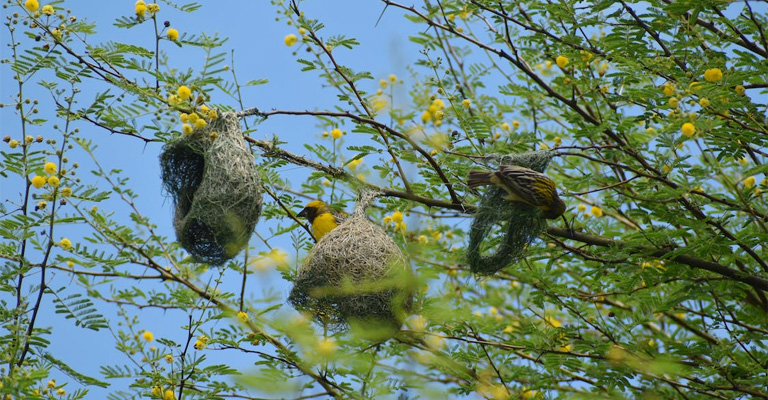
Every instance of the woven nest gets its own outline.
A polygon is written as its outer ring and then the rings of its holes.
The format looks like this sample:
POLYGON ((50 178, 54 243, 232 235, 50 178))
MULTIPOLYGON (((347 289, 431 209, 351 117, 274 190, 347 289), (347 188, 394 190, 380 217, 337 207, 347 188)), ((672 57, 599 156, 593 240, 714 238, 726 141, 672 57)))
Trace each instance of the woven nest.
POLYGON ((166 144, 160 157, 163 186, 173 199, 175 207, 174 226, 178 242, 198 261, 218 265, 236 256, 247 244, 260 215, 262 203, 262 189, 260 177, 251 153, 245 144, 239 122, 234 113, 224 113, 220 118, 211 122, 208 126, 166 144), (215 131, 218 136, 210 134, 215 131))
MULTIPOLYGON (((505 200, 506 192, 497 186, 488 186, 483 195, 471 226, 467 251, 467 259, 472 272, 483 275, 490 275, 519 260, 523 255, 525 250, 543 231, 547 225, 540 211, 535 208, 505 200)), ((489 156, 487 160, 496 167, 503 165, 515 165, 525 167, 543 173, 553 154, 549 151, 538 151, 519 154, 499 155, 489 156)))
POLYGON ((309 312, 317 321, 333 330, 341 330, 353 323, 359 323, 368 328, 398 329, 411 305, 411 272, 408 261, 396 243, 379 227, 370 221, 364 214, 364 207, 359 204, 354 214, 326 235, 311 249, 297 275, 289 300, 297 310, 309 312))

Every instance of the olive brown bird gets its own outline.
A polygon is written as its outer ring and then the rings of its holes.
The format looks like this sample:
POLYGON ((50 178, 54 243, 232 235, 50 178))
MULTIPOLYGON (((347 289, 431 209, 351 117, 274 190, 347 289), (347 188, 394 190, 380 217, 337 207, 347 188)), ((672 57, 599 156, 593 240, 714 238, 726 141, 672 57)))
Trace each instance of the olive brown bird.
POLYGON ((565 204, 558 195, 554 182, 544 174, 531 169, 514 165, 502 165, 498 171, 470 171, 468 175, 467 184, 470 188, 486 185, 495 185, 503 189, 507 194, 505 199, 514 202, 526 204, 540 209, 544 217, 548 219, 556 219, 564 213, 566 208, 565 204))

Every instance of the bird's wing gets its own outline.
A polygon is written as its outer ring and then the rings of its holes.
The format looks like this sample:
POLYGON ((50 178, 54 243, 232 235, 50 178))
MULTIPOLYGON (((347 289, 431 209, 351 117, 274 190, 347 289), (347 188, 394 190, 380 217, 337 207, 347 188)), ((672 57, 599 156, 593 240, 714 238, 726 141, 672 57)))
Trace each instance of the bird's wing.
POLYGON ((556 196, 556 189, 553 181, 548 177, 541 173, 527 168, 516 166, 503 166, 497 174, 502 184, 506 186, 518 197, 524 202, 534 206, 539 206, 550 205, 556 196))

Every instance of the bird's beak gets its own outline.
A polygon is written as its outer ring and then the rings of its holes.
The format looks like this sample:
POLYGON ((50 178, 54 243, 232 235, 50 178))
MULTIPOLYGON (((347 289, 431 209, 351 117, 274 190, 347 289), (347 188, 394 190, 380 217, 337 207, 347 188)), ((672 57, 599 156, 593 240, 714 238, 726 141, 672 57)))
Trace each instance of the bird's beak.
POLYGON ((307 218, 308 216, 308 208, 303 208, 297 215, 297 217, 302 217, 307 218))

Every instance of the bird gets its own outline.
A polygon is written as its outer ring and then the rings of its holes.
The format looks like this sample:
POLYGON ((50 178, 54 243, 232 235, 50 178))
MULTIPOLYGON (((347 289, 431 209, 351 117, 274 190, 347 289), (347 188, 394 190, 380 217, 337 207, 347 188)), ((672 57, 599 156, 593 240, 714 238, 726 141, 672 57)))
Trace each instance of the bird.
POLYGON ((341 221, 341 216, 338 216, 333 213, 327 204, 319 200, 315 200, 308 203, 297 215, 297 217, 303 217, 307 219, 311 225, 313 234, 316 240, 318 241, 329 232, 337 227, 341 221))
POLYGON ((525 167, 510 165, 500 166, 499 171, 469 171, 467 182, 469 189, 485 185, 495 185, 507 192, 505 199, 513 202, 526 204, 540 209, 544 217, 548 219, 555 219, 564 214, 566 208, 565 204, 558 195, 554 182, 544 174, 525 167))

